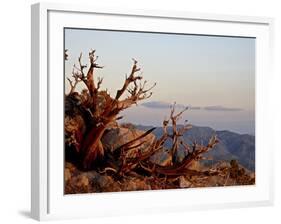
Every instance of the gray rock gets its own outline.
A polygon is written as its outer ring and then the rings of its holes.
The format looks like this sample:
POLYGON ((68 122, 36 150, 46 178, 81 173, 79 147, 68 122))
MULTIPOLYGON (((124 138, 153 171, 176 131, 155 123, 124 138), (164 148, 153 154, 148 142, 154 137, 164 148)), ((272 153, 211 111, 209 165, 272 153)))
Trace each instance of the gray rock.
MULTIPOLYGON (((131 141, 141 135, 145 133, 145 131, 138 130, 134 129, 130 129, 121 127, 114 127, 112 128, 107 130, 107 132, 103 135, 102 140, 103 145, 105 150, 109 150, 112 152, 119 147, 131 141)), ((154 142, 156 138, 154 134, 151 133, 139 140, 135 141, 132 145, 132 146, 142 144, 129 152, 127 156, 129 157, 133 157, 137 156, 137 151, 140 150, 143 152, 149 150, 149 146, 154 142)))

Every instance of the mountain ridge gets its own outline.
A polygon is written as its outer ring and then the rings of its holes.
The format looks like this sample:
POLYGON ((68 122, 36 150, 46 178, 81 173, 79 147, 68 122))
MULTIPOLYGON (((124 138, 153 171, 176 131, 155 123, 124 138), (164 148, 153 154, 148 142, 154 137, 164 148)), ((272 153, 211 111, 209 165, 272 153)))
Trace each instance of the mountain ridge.
MULTIPOLYGON (((186 143, 190 144, 195 141, 204 144, 208 144, 209 139, 214 135, 217 135, 219 142, 214 149, 206 153, 205 156, 210 159, 203 162, 205 165, 212 164, 219 161, 224 161, 237 160, 242 165, 251 171, 255 171, 255 136, 248 134, 241 134, 226 130, 217 131, 212 128, 192 125, 192 128, 185 133, 184 132, 183 138, 186 143)), ((133 125, 136 129, 143 130, 147 130, 155 126, 137 125, 133 125)), ((157 127, 153 132, 156 137, 160 137, 163 132, 162 127, 157 127)), ((183 157, 184 153, 183 149, 179 149, 178 154, 179 158, 183 157)), ((171 146, 171 142, 168 141, 164 146, 168 147, 171 146)), ((171 131, 172 127, 168 126, 168 131, 171 131)), ((177 125, 179 128, 183 125, 177 125)))

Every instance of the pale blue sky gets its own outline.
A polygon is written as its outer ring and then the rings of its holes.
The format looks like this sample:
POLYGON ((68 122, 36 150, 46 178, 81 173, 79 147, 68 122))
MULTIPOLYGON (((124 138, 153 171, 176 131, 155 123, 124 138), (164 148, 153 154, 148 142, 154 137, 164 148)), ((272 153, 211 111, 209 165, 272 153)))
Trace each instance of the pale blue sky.
MULTIPOLYGON (((68 49, 69 59, 66 63, 65 71, 67 76, 71 76, 72 65, 76 62, 81 51, 84 55, 84 62, 88 63, 87 56, 90 49, 96 49, 96 53, 99 57, 98 63, 105 66, 104 69, 97 71, 97 76, 104 77, 103 87, 108 89, 113 94, 123 83, 125 74, 129 73, 132 63, 132 56, 137 59, 143 72, 143 77, 151 83, 158 82, 154 90, 154 95, 147 101, 160 101, 170 103, 175 101, 180 104, 204 107, 211 106, 221 106, 227 108, 241 108, 243 111, 236 111, 236 116, 241 114, 241 121, 246 128, 242 130, 235 130, 238 132, 254 133, 255 81, 255 39, 251 38, 223 37, 191 35, 159 34, 155 33, 125 32, 92 30, 70 29, 65 29, 65 48, 68 49)), ((225 127, 219 128, 232 130, 233 128, 227 126, 227 120, 233 124, 233 116, 227 116, 235 111, 223 111, 226 116, 225 122, 218 121, 217 123, 225 123, 225 127)), ((131 119, 138 118, 139 122, 146 123, 139 118, 140 114, 136 111, 132 114, 127 114, 131 119)), ((196 118, 198 124, 200 120, 206 120, 206 113, 204 119, 196 118)), ((214 110, 207 113, 216 113, 214 110)), ((215 115, 216 119, 221 119, 215 115)), ((239 120, 239 116, 234 119, 239 120)))

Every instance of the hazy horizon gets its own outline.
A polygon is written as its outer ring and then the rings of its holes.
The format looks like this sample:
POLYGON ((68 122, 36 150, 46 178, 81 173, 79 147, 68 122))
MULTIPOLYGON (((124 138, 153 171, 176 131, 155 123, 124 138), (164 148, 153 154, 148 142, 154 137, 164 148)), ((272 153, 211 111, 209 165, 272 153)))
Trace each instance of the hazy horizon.
MULTIPOLYGON (((72 65, 76 63, 79 55, 83 52, 83 62, 89 65, 87 56, 90 49, 96 49, 96 53, 99 57, 98 64, 106 66, 102 69, 96 70, 96 77, 104 77, 102 89, 107 89, 113 95, 123 85, 125 74, 130 72, 132 64, 131 58, 136 58, 143 73, 143 79, 148 81, 148 85, 157 82, 151 98, 140 102, 138 106, 133 106, 123 112, 124 118, 121 122, 129 122, 137 124, 161 126, 163 119, 169 115, 169 105, 175 102, 180 106, 190 106, 189 110, 183 115, 183 119, 187 119, 190 123, 200 126, 208 126, 217 130, 228 130, 240 133, 254 134, 255 126, 255 38, 249 38, 190 35, 168 34, 133 32, 73 29, 66 28, 65 33, 65 49, 68 49, 68 61, 66 61, 65 72, 66 77, 71 77, 72 65)), ((68 82, 66 82, 66 91, 68 91, 68 82)))
MULTIPOLYGON (((184 123, 187 120, 191 124, 195 126, 204 127, 209 127, 217 131, 221 131, 226 130, 241 134, 246 134, 255 135, 255 128, 254 111, 241 110, 239 111, 226 111, 220 110, 216 111, 200 109, 188 109, 182 116, 178 123, 179 125, 184 123)), ((139 125, 161 127, 162 125, 163 119, 169 118, 170 112, 170 108, 150 108, 143 106, 141 103, 140 105, 134 106, 121 113, 124 118, 118 122, 121 123, 131 123, 135 125, 139 125), (141 114, 141 116, 138 115, 141 114)), ((178 107, 175 111, 181 111, 178 107)))

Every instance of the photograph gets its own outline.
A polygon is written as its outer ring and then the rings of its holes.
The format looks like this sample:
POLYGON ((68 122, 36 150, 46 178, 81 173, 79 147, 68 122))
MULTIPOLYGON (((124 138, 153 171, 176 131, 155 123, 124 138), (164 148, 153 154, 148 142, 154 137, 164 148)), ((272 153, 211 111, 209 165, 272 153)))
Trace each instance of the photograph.
POLYGON ((73 194, 177 189, 255 185, 255 93, 256 37, 207 35, 188 33, 173 33, 121 30, 92 29, 64 27, 64 50, 61 55, 64 62, 64 150, 64 163, 64 194, 73 194))

